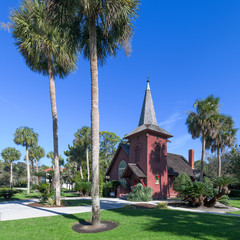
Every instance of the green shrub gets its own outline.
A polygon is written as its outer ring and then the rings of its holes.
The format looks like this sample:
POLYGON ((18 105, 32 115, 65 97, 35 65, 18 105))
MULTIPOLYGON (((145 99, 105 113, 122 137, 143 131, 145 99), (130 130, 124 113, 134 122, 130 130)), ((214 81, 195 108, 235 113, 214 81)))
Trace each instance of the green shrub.
POLYGON ((22 190, 15 189, 5 188, 1 188, 0 191, 0 197, 3 197, 5 201, 6 200, 11 200, 13 196, 20 192, 22 192, 22 190))
POLYGON ((240 197, 240 190, 235 189, 231 189, 233 190, 230 190, 230 192, 229 196, 232 197, 240 197))
POLYGON ((40 193, 40 202, 41 202, 45 203, 49 197, 53 196, 54 194, 54 193, 53 189, 50 188, 50 184, 49 183, 45 183, 40 185, 39 185, 37 189, 40 193))
POLYGON ((212 182, 209 178, 205 177, 203 182, 196 181, 192 181, 188 174, 184 173, 177 177, 174 183, 173 189, 178 192, 179 192, 179 196, 183 201, 187 201, 191 206, 202 206, 213 207, 216 203, 218 201, 224 204, 228 205, 229 201, 225 195, 229 193, 228 184, 232 184, 238 182, 237 178, 229 177, 224 176, 215 178, 212 182), (216 186, 216 188, 213 187, 216 186))
POLYGON ((45 205, 48 206, 55 206, 55 198, 50 197, 49 196, 45 202, 45 205))
POLYGON ((87 182, 81 181, 75 184, 75 191, 82 192, 83 195, 87 195, 85 194, 89 195, 91 191, 91 182, 87 182))
POLYGON ((133 186, 132 192, 130 192, 129 196, 128 194, 128 199, 129 201, 140 202, 144 202, 151 201, 152 199, 152 191, 151 187, 145 187, 140 183, 138 183, 134 188, 133 186))
POLYGON ((103 188, 103 195, 104 197, 108 197, 110 196, 110 192, 115 192, 116 194, 117 189, 120 184, 120 182, 115 180, 112 180, 114 181, 104 183, 103 188))
POLYGON ((227 206, 230 206, 230 199, 227 195, 223 195, 218 201, 218 202, 227 206))
POLYGON ((159 202, 158 204, 157 202, 156 209, 166 209, 169 207, 167 205, 169 204, 166 202, 159 202))

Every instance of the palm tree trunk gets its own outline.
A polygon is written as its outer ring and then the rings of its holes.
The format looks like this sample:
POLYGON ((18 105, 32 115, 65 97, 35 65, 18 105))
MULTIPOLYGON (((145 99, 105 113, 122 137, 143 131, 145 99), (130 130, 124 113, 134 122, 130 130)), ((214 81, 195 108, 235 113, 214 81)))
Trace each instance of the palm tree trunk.
POLYGON ((89 37, 90 57, 91 79, 91 124, 92 146, 92 182, 91 186, 92 206, 92 225, 95 227, 100 224, 100 210, 99 187, 99 119, 98 96, 98 68, 97 51, 96 30, 95 19, 90 19, 89 24, 89 37))
MULTIPOLYGON (((36 169, 37 175, 39 171, 38 164, 38 160, 36 158, 36 169)), ((40 182, 40 177, 38 175, 37 177, 37 182, 38 186, 40 182)))
POLYGON ((31 183, 34 184, 35 183, 34 178, 35 178, 34 175, 34 162, 32 159, 31 163, 32 173, 31 172, 32 179, 31 183))
POLYGON ((219 148, 217 148, 217 152, 218 164, 218 177, 222 176, 221 175, 221 157, 219 148))
POLYGON ((80 163, 80 167, 79 168, 80 174, 82 181, 84 179, 83 174, 83 172, 81 162, 80 163))
POLYGON ((202 150, 201 163, 200 178, 201 183, 203 181, 204 167, 205 150, 206 141, 205 136, 202 136, 202 150))
POLYGON ((12 160, 10 163, 10 188, 11 190, 13 186, 12 182, 13 184, 13 171, 12 160))
POLYGON ((89 162, 88 149, 88 145, 86 148, 86 157, 87 171, 87 175, 88 183, 90 180, 90 175, 89 166, 89 162))
POLYGON ((56 194, 55 196, 56 198, 56 205, 59 206, 60 206, 60 174, 59 166, 58 147, 58 125, 57 112, 56 101, 55 84, 54 77, 53 66, 51 56, 48 61, 49 80, 50 92, 51 106, 53 122, 53 134, 54 154, 54 182, 56 194))
POLYGON ((26 145, 26 156, 27 170, 27 195, 31 194, 30 193, 30 183, 31 179, 30 172, 29 162, 28 149, 28 145, 26 145))

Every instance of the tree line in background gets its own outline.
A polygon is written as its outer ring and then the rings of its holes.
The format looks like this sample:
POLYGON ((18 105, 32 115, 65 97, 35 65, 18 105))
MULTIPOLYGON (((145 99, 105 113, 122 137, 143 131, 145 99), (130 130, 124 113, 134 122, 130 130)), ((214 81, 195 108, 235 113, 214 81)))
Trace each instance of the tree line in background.
MULTIPOLYGON (((19 151, 13 147, 8 147, 2 150, 1 156, 4 162, 0 162, 0 185, 5 186, 13 187, 13 185, 20 187, 24 187, 27 186, 28 192, 28 195, 30 190, 30 184, 40 184, 42 178, 52 181, 54 177, 54 153, 51 151, 45 155, 45 151, 42 147, 37 145, 38 141, 38 134, 35 133, 33 129, 27 127, 23 127, 17 129, 14 135, 14 141, 16 144, 24 146, 26 150, 26 154, 24 158, 25 163, 19 162, 15 164, 13 163, 20 160, 21 155, 19 151), (39 166, 39 161, 45 156, 51 160, 52 171, 49 171, 47 175, 43 171, 50 167, 45 165, 39 166)), ((68 149, 63 153, 66 157, 66 164, 64 164, 64 158, 59 154, 59 164, 64 167, 64 171, 61 174, 61 181, 72 185, 74 183, 81 181, 85 181, 89 182, 91 179, 91 165, 92 161, 91 156, 92 147, 91 134, 91 128, 84 126, 75 133, 72 145, 68 145, 68 149)), ((111 160, 115 153, 117 146, 122 139, 112 132, 102 131, 100 134, 100 141, 99 145, 100 151, 100 175, 101 181, 104 181, 105 172, 109 166, 111 160)))

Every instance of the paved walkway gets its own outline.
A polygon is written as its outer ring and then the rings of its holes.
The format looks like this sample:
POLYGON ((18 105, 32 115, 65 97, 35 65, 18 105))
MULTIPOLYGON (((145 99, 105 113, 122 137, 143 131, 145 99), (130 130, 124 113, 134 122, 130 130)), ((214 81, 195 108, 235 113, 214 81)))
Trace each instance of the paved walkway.
MULTIPOLYGON (((21 219, 40 217, 52 216, 56 215, 71 214, 87 212, 91 212, 91 206, 83 206, 69 207, 47 208, 39 208, 28 206, 27 204, 38 201, 36 198, 31 200, 24 200, 12 201, 4 202, 0 203, 0 221, 14 220, 21 219)), ((101 198, 100 200, 101 210, 104 210, 118 208, 128 204, 135 204, 132 202, 128 202, 128 201, 116 198, 101 198)), ((169 207, 169 208, 177 210, 189 211, 191 212, 206 213, 226 215, 235 216, 240 216, 240 215, 229 214, 222 212, 213 212, 194 209, 190 209, 175 207, 169 207)), ((78 197, 74 198, 63 198, 66 199, 92 199, 90 198, 81 198, 78 197)), ((147 204, 156 204, 162 201, 152 201, 147 204)), ((170 199, 166 201, 171 201, 170 199)))
MULTIPOLYGON (((90 212, 91 210, 91 206, 85 206, 67 207, 45 208, 39 208, 28 206, 27 204, 35 202, 37 202, 37 199, 34 199, 30 200, 24 200, 12 201, 4 202, 0 203, 0 221, 12 220, 39 217, 59 215, 68 214, 73 214, 77 213, 90 212)), ((111 198, 104 198, 100 200, 101 210, 119 208, 126 204, 128 204, 127 201, 119 199, 111 198)), ((68 198, 70 199, 89 199, 91 198, 68 198)))

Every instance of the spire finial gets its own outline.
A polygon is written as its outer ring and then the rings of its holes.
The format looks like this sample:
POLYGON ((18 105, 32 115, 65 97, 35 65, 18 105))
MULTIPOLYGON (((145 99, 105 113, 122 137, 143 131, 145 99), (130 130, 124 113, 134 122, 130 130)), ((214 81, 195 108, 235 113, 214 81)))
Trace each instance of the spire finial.
POLYGON ((149 77, 148 75, 147 80, 147 86, 146 90, 150 90, 150 86, 149 81, 150 83, 149 77))

